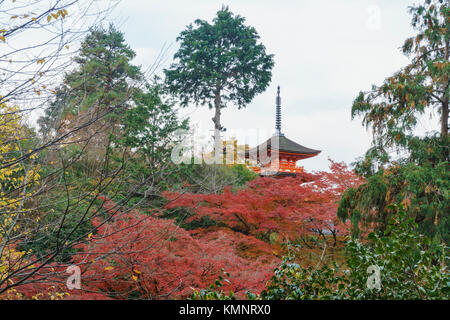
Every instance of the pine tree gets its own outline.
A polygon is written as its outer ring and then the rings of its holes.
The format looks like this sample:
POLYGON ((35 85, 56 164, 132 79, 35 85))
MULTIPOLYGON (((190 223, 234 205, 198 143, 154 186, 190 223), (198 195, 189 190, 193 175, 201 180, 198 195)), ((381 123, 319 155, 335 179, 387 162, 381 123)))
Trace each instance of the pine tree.
POLYGON ((124 111, 130 108, 133 94, 137 92, 143 77, 139 67, 131 64, 131 60, 135 57, 135 53, 125 42, 124 35, 111 24, 108 29, 98 27, 91 30, 82 43, 79 55, 73 58, 78 67, 65 75, 63 83, 56 91, 54 100, 45 112, 45 116, 40 119, 41 132, 50 135, 52 131, 56 131, 60 134, 69 132, 75 128, 86 126, 86 129, 76 133, 76 137, 80 140, 91 138, 94 133, 100 137, 96 144, 105 145, 109 133, 118 134, 120 118, 124 111), (91 125, 94 121, 97 125, 91 125))

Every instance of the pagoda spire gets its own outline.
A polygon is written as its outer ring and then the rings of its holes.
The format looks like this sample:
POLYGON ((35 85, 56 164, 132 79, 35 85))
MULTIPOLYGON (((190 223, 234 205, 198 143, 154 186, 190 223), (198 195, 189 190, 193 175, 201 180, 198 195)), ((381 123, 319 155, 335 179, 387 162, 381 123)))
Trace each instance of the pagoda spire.
POLYGON ((275 125, 276 130, 275 135, 280 136, 284 136, 281 131, 281 103, 280 90, 280 86, 277 87, 276 107, 276 127, 275 125))
POLYGON ((281 107, 280 86, 277 87, 276 106, 276 117, 275 126, 276 132, 269 139, 257 146, 249 150, 245 155, 246 159, 255 159, 249 155, 256 155, 256 165, 252 169, 261 176, 295 176, 299 173, 304 172, 302 167, 297 167, 296 164, 298 160, 310 158, 317 156, 322 151, 309 148, 299 144, 294 141, 287 138, 281 131, 281 107))

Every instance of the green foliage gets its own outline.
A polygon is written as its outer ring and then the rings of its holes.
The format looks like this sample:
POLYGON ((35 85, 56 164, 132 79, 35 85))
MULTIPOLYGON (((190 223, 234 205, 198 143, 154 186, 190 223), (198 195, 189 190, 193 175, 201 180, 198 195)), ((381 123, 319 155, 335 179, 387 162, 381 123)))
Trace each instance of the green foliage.
POLYGON ((179 174, 179 169, 171 162, 171 150, 182 141, 182 137, 179 133, 188 129, 188 120, 179 121, 173 101, 165 97, 165 90, 156 78, 154 84, 147 84, 145 91, 137 92, 133 98, 135 106, 125 111, 122 118, 122 134, 110 137, 114 143, 114 150, 117 151, 116 162, 125 164, 124 170, 129 174, 128 178, 131 186, 142 185, 139 189, 134 191, 136 196, 151 197, 168 188, 174 176, 179 174), (127 151, 127 156, 123 156, 123 150, 127 151))
POLYGON ((248 182, 258 177, 258 173, 257 175, 253 170, 248 169, 245 165, 239 164, 235 165, 232 165, 230 169, 232 173, 236 175, 237 178, 236 185, 241 186, 245 185, 248 182))
POLYGON ((235 190, 244 187, 246 183, 259 176, 245 166, 240 164, 231 166, 201 163, 203 164, 181 164, 178 179, 183 184, 174 185, 172 190, 176 190, 176 187, 187 190, 193 193, 217 193, 221 192, 225 186, 230 186, 235 190))
POLYGON ((422 232, 432 237, 438 242, 444 240, 447 244, 450 240, 449 229, 449 186, 450 177, 447 162, 441 162, 434 166, 429 163, 418 165, 414 163, 398 164, 386 169, 382 169, 367 179, 365 183, 355 189, 348 189, 341 198, 337 214, 343 220, 351 219, 354 223, 353 230, 357 236, 359 229, 359 223, 368 226, 373 223, 380 229, 384 230, 390 217, 394 212, 390 206, 395 203, 403 203, 408 213, 414 215, 422 232))
POLYGON ((290 249, 288 255, 284 257, 282 263, 274 270, 274 274, 267 286, 267 288, 261 292, 260 298, 264 300, 306 300, 329 299, 336 298, 336 296, 334 288, 341 278, 336 276, 339 268, 335 265, 331 268, 325 265, 320 268, 310 266, 305 268, 295 262, 295 257, 294 250, 290 249))
POLYGON ((83 42, 80 54, 73 60, 79 65, 79 69, 66 75, 65 84, 69 86, 71 94, 69 112, 76 114, 78 110, 83 111, 96 106, 103 108, 110 108, 116 106, 123 106, 127 104, 130 96, 130 90, 142 77, 139 67, 135 66, 130 63, 135 56, 135 52, 125 43, 123 33, 119 31, 111 24, 107 30, 100 27, 93 29, 83 42))
MULTIPOLYGON (((235 300, 236 298, 233 292, 229 290, 228 294, 222 289, 224 282, 229 283, 229 280, 225 278, 220 274, 217 279, 211 284, 209 288, 206 289, 194 290, 194 293, 191 295, 190 300, 235 300)), ((230 277, 229 273, 222 271, 225 277, 230 277)))
POLYGON ((48 207, 48 212, 43 219, 42 223, 46 224, 46 229, 34 233, 26 240, 21 242, 19 248, 22 250, 31 250, 32 254, 39 258, 42 257, 48 257, 49 254, 58 253, 55 257, 55 261, 69 262, 73 256, 78 250, 66 244, 74 242, 77 243, 84 240, 83 239, 94 229, 90 220, 81 218, 86 211, 88 203, 80 204, 71 203, 72 208, 76 206, 76 210, 72 209, 66 211, 66 205, 61 202, 56 202, 48 207))
POLYGON ((168 187, 167 180, 173 176, 177 170, 171 162, 170 157, 171 149, 182 139, 175 132, 188 128, 188 120, 180 121, 172 100, 168 98, 163 87, 156 77, 152 83, 146 83, 139 67, 133 65, 131 61, 135 56, 134 52, 126 43, 122 33, 111 24, 108 29, 98 27, 91 30, 84 40, 79 54, 74 60, 78 67, 65 75, 63 83, 56 92, 54 101, 40 120, 41 130, 45 135, 59 134, 73 131, 70 136, 80 150, 79 157, 72 167, 87 180, 80 177, 80 181, 102 179, 109 174, 115 175, 115 182, 111 184, 107 195, 119 201, 125 201, 134 206, 143 199, 154 200, 160 192, 168 187))
POLYGON ((443 244, 434 250, 430 250, 431 239, 418 232, 418 227, 413 218, 409 217, 401 207, 391 207, 398 212, 389 222, 385 232, 379 231, 369 234, 367 243, 363 243, 356 239, 350 240, 347 245, 346 266, 339 267, 334 263, 332 267, 326 266, 304 268, 298 264, 293 262, 294 256, 292 252, 284 259, 281 265, 277 268, 266 290, 261 293, 261 299, 449 299, 450 280, 448 270, 446 265, 448 257, 447 249, 443 244), (380 289, 368 287, 369 266, 378 266, 380 270, 380 289))
MULTIPOLYGON (((78 251, 72 245, 83 241, 89 233, 93 232, 91 219, 101 205, 101 201, 94 196, 97 187, 93 177, 89 177, 86 173, 86 161, 78 161, 64 170, 54 170, 59 164, 53 162, 47 152, 42 152, 39 159, 44 184, 52 180, 63 180, 66 185, 46 189, 44 193, 37 195, 35 201, 39 203, 41 210, 36 212, 36 224, 28 223, 32 231, 27 238, 20 243, 20 250, 31 250, 31 254, 39 258, 57 253, 54 260, 66 262, 70 260, 73 254, 78 251)), ((76 144, 60 150, 61 158, 75 158, 82 155, 82 151, 76 144)))
POLYGON ((97 27, 91 30, 84 40, 79 55, 73 59, 77 64, 77 68, 65 75, 63 83, 55 92, 55 98, 51 105, 45 111, 45 115, 38 120, 42 133, 47 134, 55 130, 60 130, 62 125, 60 121, 73 115, 78 115, 93 108, 106 112, 109 121, 114 121, 113 119, 119 117, 122 111, 129 107, 130 98, 134 92, 138 82, 143 79, 139 67, 133 65, 129 62, 135 57, 135 53, 125 42, 124 35, 111 24, 108 29, 97 27))
POLYGON ((131 148, 148 161, 150 166, 154 163, 161 166, 161 159, 167 159, 171 149, 170 146, 178 142, 179 137, 174 137, 174 133, 178 130, 188 130, 188 120, 179 122, 173 102, 163 97, 165 91, 156 78, 152 85, 147 84, 145 92, 137 92, 133 99, 136 106, 127 110, 124 115, 122 124, 124 128, 123 136, 115 140, 119 147, 131 148))
MULTIPOLYGON (((436 109, 441 115, 441 137, 446 139, 448 131, 448 108, 450 67, 449 58, 450 11, 447 0, 426 0, 424 4, 415 6, 409 9, 413 16, 412 23, 417 32, 416 36, 406 39, 402 49, 403 53, 411 59, 411 63, 392 76, 387 78, 381 86, 373 86, 372 90, 366 93, 361 92, 354 102, 352 109, 352 117, 362 116, 364 125, 372 127, 374 135, 374 148, 384 154, 389 147, 401 147, 414 154, 411 143, 413 131, 418 123, 418 118, 425 113, 436 109)), ((378 160, 380 165, 389 161, 389 156, 385 159, 367 156, 366 161, 378 160)), ((446 145, 448 157, 448 140, 442 140, 446 145)), ((442 160, 447 160, 444 154, 442 160)))
MULTIPOLYGON (((200 228, 206 228, 218 225, 220 225, 220 223, 218 223, 207 216, 206 216, 204 217, 203 217, 199 220, 193 220, 186 223, 181 224, 181 228, 182 227, 187 230, 192 230, 200 228)), ((182 218, 184 219, 182 221, 192 215, 177 215, 177 219, 182 218)))
POLYGON ((393 207, 392 210, 397 210, 397 214, 390 222, 384 232, 369 233, 368 238, 368 243, 364 245, 358 240, 350 241, 347 247, 348 253, 347 265, 350 270, 350 282, 346 289, 345 295, 352 299, 449 299, 450 280, 446 262, 448 251, 445 246, 439 245, 435 250, 431 250, 431 239, 418 232, 418 227, 413 218, 409 217, 403 209, 393 207), (381 282, 381 287, 379 291, 367 288, 367 268, 372 265, 376 265, 380 268, 381 282))
POLYGON ((387 78, 381 86, 374 86, 370 92, 361 92, 354 102, 352 109, 352 117, 362 117, 362 124, 373 129, 372 146, 356 164, 356 172, 366 177, 366 181, 359 188, 347 190, 341 200, 337 215, 344 220, 351 219, 353 227, 353 234, 358 235, 360 224, 368 226, 372 223, 383 231, 392 213, 389 207, 396 203, 402 203, 409 214, 413 214, 420 227, 421 231, 435 238, 437 242, 450 240, 448 215, 449 209, 449 162, 448 110, 450 65, 449 58, 450 11, 447 0, 427 0, 421 5, 417 5, 410 8, 413 17, 412 24, 417 32, 416 36, 406 39, 402 49, 403 53, 411 59, 411 63, 392 76, 387 78), (421 137, 417 136, 415 130, 420 118, 426 114, 434 112, 440 114, 441 129, 421 137))
POLYGON ((234 15, 225 7, 218 11, 212 25, 204 20, 195 20, 194 25, 189 25, 180 35, 177 39, 180 43, 180 48, 173 58, 177 60, 169 69, 165 71, 167 83, 171 92, 177 96, 185 106, 191 101, 202 105, 207 104, 211 108, 216 108, 216 115, 213 119, 216 129, 221 129, 220 122, 220 109, 225 107, 226 101, 235 104, 240 108, 251 102, 255 95, 264 91, 267 87, 271 79, 271 70, 274 64, 272 55, 266 54, 264 46, 258 42, 259 36, 254 28, 244 24, 245 19, 238 15, 234 15))

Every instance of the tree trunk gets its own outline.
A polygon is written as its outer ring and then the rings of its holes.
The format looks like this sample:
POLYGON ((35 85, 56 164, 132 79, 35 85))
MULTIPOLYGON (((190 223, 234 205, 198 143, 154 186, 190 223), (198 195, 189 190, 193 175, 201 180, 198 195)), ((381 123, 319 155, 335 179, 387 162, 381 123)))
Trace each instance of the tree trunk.
POLYGON ((214 151, 215 163, 217 164, 221 163, 220 158, 221 160, 222 148, 221 143, 220 134, 222 127, 220 123, 221 111, 221 101, 220 90, 221 89, 217 88, 215 96, 215 115, 212 119, 212 120, 214 124, 214 151))
POLYGON ((214 124, 214 129, 220 131, 222 128, 220 123, 221 111, 220 102, 218 106, 216 103, 215 108, 215 115, 212 119, 214 124))

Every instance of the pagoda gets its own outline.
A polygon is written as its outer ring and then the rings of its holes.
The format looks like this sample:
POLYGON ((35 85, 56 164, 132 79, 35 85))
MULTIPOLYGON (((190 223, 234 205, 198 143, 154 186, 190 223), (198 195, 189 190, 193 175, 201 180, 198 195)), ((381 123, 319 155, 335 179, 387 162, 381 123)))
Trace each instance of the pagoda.
POLYGON ((254 148, 249 151, 249 155, 256 156, 257 166, 252 168, 254 171, 263 176, 296 176, 296 174, 303 171, 303 167, 296 167, 296 161, 317 156, 321 151, 305 147, 287 138, 281 131, 281 108, 280 85, 277 89, 276 106, 276 117, 275 128, 276 130, 273 136, 263 143, 254 148))

